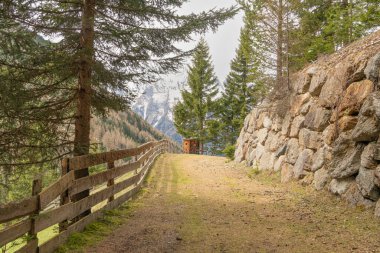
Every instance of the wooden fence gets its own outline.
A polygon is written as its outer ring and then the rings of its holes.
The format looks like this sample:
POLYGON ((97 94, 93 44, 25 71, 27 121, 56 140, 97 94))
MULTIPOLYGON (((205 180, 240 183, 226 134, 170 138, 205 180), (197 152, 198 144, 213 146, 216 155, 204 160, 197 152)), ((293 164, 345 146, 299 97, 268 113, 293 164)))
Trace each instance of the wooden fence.
POLYGON ((140 189, 143 181, 157 156, 164 152, 179 152, 178 147, 166 140, 156 142, 150 142, 136 148, 75 157, 62 160, 62 177, 46 189, 42 189, 41 178, 33 181, 32 197, 19 202, 0 206, 0 223, 10 224, 0 231, 0 247, 21 238, 27 238, 26 244, 15 252, 36 253, 48 253, 52 252, 65 242, 70 234, 83 230, 87 224, 91 223, 102 215, 103 211, 113 209, 133 197, 140 189), (37 233, 59 223, 59 233, 53 238, 42 244, 38 243, 37 233), (75 171, 106 163, 107 170, 77 179, 74 176, 75 171), (85 190, 97 188, 90 195, 76 202, 72 201, 72 196, 85 190), (88 215, 78 220, 76 217, 86 211, 103 202, 103 207, 94 210, 88 215), (60 204, 51 207, 51 203, 60 197, 60 204), (129 162, 119 165, 121 159, 130 158, 129 162))

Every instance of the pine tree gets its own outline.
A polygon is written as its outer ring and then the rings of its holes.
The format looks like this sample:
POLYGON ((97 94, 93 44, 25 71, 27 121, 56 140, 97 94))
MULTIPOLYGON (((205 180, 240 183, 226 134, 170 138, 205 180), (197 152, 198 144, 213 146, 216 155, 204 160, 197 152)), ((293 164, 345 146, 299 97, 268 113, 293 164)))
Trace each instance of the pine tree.
MULTIPOLYGON (((73 136, 62 135, 56 136, 59 146, 45 142, 39 144, 39 139, 31 139, 33 145, 37 144, 51 150, 57 149, 61 150, 64 145, 76 156, 88 154, 90 150, 90 119, 94 113, 105 114, 110 110, 126 110, 134 96, 130 84, 149 84, 159 79, 160 75, 177 71, 193 50, 184 51, 176 46, 180 42, 189 42, 194 34, 201 34, 208 30, 214 30, 226 20, 234 16, 238 10, 234 7, 223 9, 215 9, 197 14, 181 15, 177 11, 187 0, 163 1, 131 0, 120 1, 90 0, 59 1, 55 0, 0 1, 0 48, 5 51, 0 57, 0 61, 3 77, 1 85, 15 94, 21 99, 26 94, 30 95, 24 102, 17 119, 21 125, 28 124, 24 117, 25 110, 31 111, 26 116, 36 124, 35 129, 47 122, 43 115, 54 125, 54 129, 74 129, 73 136), (38 34, 56 42, 45 45, 34 41, 38 34), (11 43, 6 39, 10 37, 15 40, 11 43), (33 112, 39 112, 38 118, 33 112), (22 55, 21 60, 16 57, 22 55), (32 103, 27 102, 30 97, 32 103)), ((75 172, 75 177, 80 178, 88 175, 90 171, 86 168, 75 172)), ((87 190, 72 197, 75 201, 87 196, 90 192, 87 190)), ((38 162, 42 157, 38 156, 30 162, 38 162)), ((30 144, 26 143, 23 148, 30 150, 30 144)), ((45 131, 34 131, 40 133, 45 139, 45 131)), ((13 156, 23 162, 25 157, 13 156)), ((19 106, 9 104, 9 109, 19 106)), ((27 131, 32 128, 26 127, 22 129, 27 131)), ((17 136, 19 128, 14 131, 17 136)), ((45 126, 41 130, 49 130, 45 126)), ((29 137, 26 131, 23 135, 29 137)), ((14 120, 8 116, 9 121, 14 120)))
POLYGON ((200 153, 203 153, 203 144, 209 141, 210 137, 208 133, 208 125, 214 116, 215 106, 215 100, 218 93, 218 81, 214 73, 214 69, 212 64, 208 46, 203 38, 199 43, 193 55, 192 64, 189 66, 187 84, 190 90, 182 90, 182 102, 177 103, 174 109, 174 121, 178 132, 186 138, 197 138, 200 142, 200 153))
POLYGON ((218 124, 214 123, 214 127, 218 127, 218 131, 213 131, 220 136, 216 142, 222 142, 216 146, 222 149, 226 148, 229 145, 234 145, 242 127, 246 116, 252 110, 253 106, 257 104, 266 92, 266 88, 264 80, 265 75, 260 68, 260 63, 255 54, 251 38, 250 30, 246 26, 241 30, 239 47, 236 51, 236 56, 231 62, 231 70, 225 81, 225 89, 219 102, 219 107, 217 120, 218 124))
POLYGON ((262 67, 265 68, 267 73, 271 73, 278 87, 282 86, 288 82, 288 61, 289 35, 288 37, 291 21, 292 23, 291 16, 290 0, 238 0, 245 12, 245 23, 252 32, 252 40, 257 56, 260 60, 262 67))

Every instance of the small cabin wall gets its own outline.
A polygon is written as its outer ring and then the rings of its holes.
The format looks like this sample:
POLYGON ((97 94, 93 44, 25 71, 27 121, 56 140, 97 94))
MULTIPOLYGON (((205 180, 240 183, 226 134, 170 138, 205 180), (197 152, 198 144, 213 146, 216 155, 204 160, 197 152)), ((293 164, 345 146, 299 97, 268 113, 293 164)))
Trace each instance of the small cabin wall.
POLYGON ((183 152, 187 154, 199 154, 199 141, 195 139, 185 139, 183 142, 183 152))

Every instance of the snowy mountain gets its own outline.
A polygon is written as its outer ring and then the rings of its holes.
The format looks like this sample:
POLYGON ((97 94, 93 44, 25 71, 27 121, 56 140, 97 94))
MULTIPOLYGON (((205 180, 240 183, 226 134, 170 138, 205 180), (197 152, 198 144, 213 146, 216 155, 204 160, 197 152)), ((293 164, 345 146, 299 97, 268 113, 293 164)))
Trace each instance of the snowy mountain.
POLYGON ((168 85, 164 86, 157 85, 155 86, 148 86, 142 94, 136 100, 131 109, 138 114, 150 124, 157 129, 174 140, 178 142, 182 142, 182 138, 177 132, 174 125, 173 120, 173 107, 179 99, 180 95, 179 88, 172 85, 168 85))

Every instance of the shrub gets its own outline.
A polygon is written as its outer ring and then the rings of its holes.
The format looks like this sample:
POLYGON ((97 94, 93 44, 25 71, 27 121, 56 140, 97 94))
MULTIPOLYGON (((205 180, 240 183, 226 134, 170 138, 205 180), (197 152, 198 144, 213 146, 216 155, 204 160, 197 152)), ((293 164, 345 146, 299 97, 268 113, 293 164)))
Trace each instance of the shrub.
POLYGON ((228 144, 223 151, 222 151, 225 156, 231 160, 234 160, 235 146, 235 145, 228 144))

